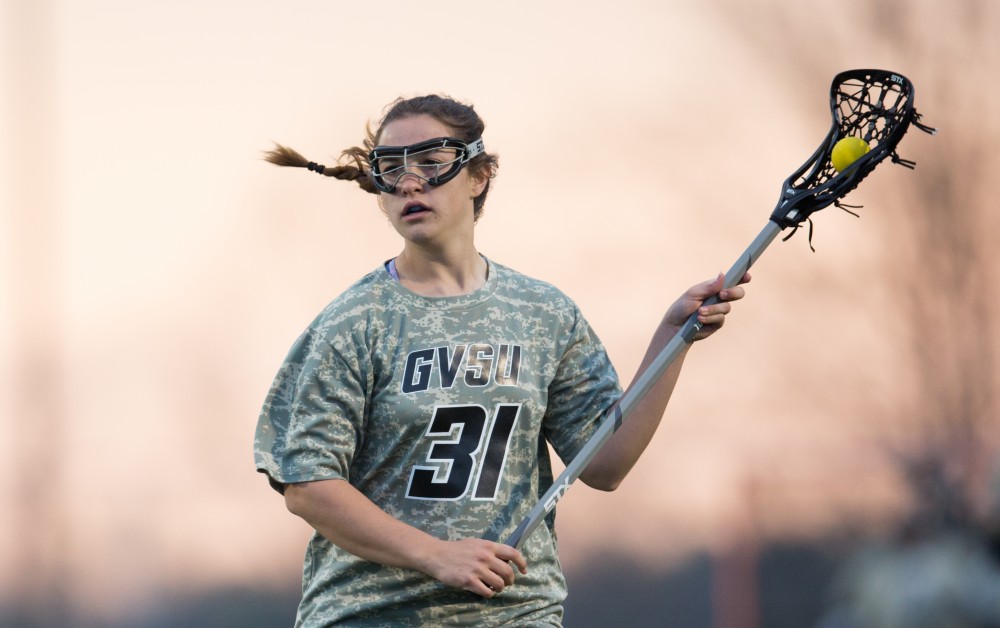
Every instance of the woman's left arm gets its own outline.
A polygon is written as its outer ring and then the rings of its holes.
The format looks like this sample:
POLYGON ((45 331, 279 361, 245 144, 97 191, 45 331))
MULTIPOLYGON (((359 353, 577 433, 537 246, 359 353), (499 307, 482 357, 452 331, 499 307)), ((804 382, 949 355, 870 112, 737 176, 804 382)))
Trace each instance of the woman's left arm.
MULTIPOLYGON (((677 382, 688 347, 685 347, 677 358, 636 405, 625 422, 597 454, 579 477, 588 486, 607 491, 615 490, 634 465, 653 437, 677 382)), ((726 315, 732 310, 731 302, 743 298, 745 291, 740 284, 723 290, 724 275, 720 274, 717 278, 692 286, 670 306, 656 330, 633 382, 647 369, 664 347, 693 313, 698 312, 698 320, 704 325, 693 340, 705 339, 723 326, 726 315), (717 293, 722 301, 713 305, 701 305, 706 300, 717 293)), ((748 272, 738 283, 743 284, 751 280, 748 272)))

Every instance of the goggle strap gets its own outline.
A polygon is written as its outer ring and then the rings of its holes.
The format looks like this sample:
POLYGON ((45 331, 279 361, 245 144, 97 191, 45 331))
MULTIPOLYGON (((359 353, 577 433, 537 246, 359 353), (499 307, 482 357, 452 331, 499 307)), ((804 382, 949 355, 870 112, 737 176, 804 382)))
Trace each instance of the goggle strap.
POLYGON ((466 145, 466 152, 465 161, 469 161, 476 156, 485 152, 485 146, 482 138, 480 138, 466 145))

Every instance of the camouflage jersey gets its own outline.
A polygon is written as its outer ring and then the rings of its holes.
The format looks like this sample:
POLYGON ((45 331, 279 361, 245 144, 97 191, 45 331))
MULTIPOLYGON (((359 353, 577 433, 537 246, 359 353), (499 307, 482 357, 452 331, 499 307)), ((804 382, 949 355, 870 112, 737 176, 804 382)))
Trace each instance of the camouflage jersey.
MULTIPOLYGON (((391 516, 441 539, 483 538, 503 541, 553 482, 547 442, 564 461, 570 460, 593 433, 601 416, 621 395, 618 379, 602 345, 573 302, 552 286, 490 262, 486 285, 465 296, 429 298, 407 291, 381 267, 360 280, 325 308, 293 345, 264 402, 255 437, 255 463, 279 491, 284 484, 330 479, 345 479, 391 516)), ((307 548, 297 626, 432 626, 560 625, 566 590, 550 519, 529 537, 522 548, 530 571, 491 600, 447 586, 420 572, 381 565, 357 558, 315 533, 307 548)))

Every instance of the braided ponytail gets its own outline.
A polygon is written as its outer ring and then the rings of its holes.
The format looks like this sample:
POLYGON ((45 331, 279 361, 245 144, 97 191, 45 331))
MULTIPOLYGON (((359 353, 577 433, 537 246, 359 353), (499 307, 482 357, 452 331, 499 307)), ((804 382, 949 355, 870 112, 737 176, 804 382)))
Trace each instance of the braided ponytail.
POLYGON ((342 155, 341 160, 347 159, 350 163, 345 165, 339 163, 335 166, 326 166, 309 160, 293 149, 275 143, 275 148, 264 153, 264 160, 268 162, 279 166, 304 168, 322 175, 336 178, 342 180, 355 181, 366 192, 377 194, 378 190, 374 186, 368 176, 364 151, 357 149, 347 149, 342 155))

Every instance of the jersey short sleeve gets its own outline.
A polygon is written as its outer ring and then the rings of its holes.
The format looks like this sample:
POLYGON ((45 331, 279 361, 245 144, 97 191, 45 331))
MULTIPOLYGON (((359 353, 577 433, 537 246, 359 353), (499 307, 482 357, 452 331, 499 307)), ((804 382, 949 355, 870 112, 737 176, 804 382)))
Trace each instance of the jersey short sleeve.
POLYGON ((549 387, 549 396, 543 426, 544 435, 564 462, 570 461, 595 432, 605 412, 620 398, 622 393, 618 377, 602 343, 576 306, 570 305, 574 314, 555 376, 549 387))
POLYGON ((353 456, 363 437, 370 386, 370 362, 365 354, 365 343, 355 341, 352 327, 341 325, 335 312, 328 307, 294 343, 278 372, 263 405, 255 438, 255 457, 258 470, 266 474, 275 488, 282 492, 284 484, 329 479, 348 479, 353 456))

